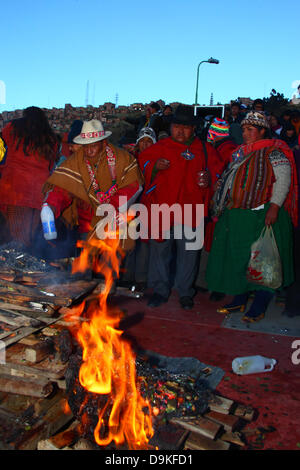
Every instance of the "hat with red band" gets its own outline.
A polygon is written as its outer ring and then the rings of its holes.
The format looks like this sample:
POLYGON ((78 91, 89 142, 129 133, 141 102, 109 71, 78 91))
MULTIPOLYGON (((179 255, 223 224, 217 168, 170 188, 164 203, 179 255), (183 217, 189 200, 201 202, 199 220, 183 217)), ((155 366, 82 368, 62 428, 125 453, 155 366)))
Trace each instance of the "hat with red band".
POLYGON ((84 145, 94 143, 105 139, 113 133, 110 131, 104 131, 103 125, 101 121, 94 119, 89 121, 84 121, 82 126, 81 133, 76 137, 73 140, 74 143, 84 145))

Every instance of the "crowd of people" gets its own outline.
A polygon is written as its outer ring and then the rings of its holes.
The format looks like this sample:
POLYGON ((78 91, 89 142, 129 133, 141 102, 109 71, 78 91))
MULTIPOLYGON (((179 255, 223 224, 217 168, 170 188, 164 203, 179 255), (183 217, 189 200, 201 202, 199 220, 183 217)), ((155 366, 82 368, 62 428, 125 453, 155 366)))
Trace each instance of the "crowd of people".
POLYGON ((300 315, 299 262, 300 231, 299 224, 298 189, 300 153, 300 112, 288 110, 279 115, 265 113, 263 100, 257 99, 250 110, 238 102, 233 102, 221 118, 212 115, 198 119, 193 106, 179 105, 174 111, 169 104, 163 109, 155 102, 150 103, 141 119, 130 122, 134 129, 114 146, 109 139, 111 133, 99 120, 74 121, 67 136, 57 136, 50 127, 43 111, 36 107, 27 108, 21 118, 9 122, 2 131, 0 142, 0 213, 1 221, 0 244, 15 240, 36 256, 47 259, 55 259, 76 256, 78 240, 89 240, 99 235, 99 230, 106 220, 99 207, 109 204, 114 208, 114 222, 116 227, 129 224, 126 215, 134 203, 143 204, 147 215, 140 227, 140 235, 137 240, 126 236, 119 241, 125 254, 120 284, 151 290, 148 306, 154 308, 167 302, 173 287, 177 292, 182 309, 193 309, 195 293, 209 291, 211 302, 231 294, 232 300, 217 310, 221 313, 244 312, 243 321, 250 323, 262 320, 273 295, 285 294, 285 314, 291 316, 300 315), (281 287, 277 290, 249 282, 246 274, 251 248, 265 226, 272 227, 280 255, 283 276, 281 287), (40 216, 41 207, 46 202, 55 215, 58 237, 50 243, 43 238, 40 216), (154 221, 153 208, 171 207, 168 219, 162 214, 154 221), (255 297, 246 313, 248 300, 251 295, 255 297), (205 236, 198 244, 199 232, 205 236))

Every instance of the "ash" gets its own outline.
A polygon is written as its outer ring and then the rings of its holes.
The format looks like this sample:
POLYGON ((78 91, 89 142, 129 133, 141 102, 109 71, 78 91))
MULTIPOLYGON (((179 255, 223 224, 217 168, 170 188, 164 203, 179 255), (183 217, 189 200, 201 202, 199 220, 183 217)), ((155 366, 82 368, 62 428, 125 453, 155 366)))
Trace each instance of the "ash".
POLYGON ((148 361, 138 357, 136 361, 136 371, 142 396, 150 402, 154 415, 166 421, 175 417, 190 417, 197 416, 204 413, 208 408, 208 403, 213 395, 213 393, 201 376, 194 377, 186 373, 173 373, 165 369, 157 367, 153 367, 148 361))
MULTIPOLYGON (((195 417, 207 412, 209 402, 214 394, 200 374, 197 377, 182 373, 173 373, 161 368, 151 365, 151 361, 137 355, 136 362, 136 375, 137 385, 143 398, 147 399, 151 406, 153 414, 153 426, 156 432, 164 423, 168 423, 173 417, 195 417)), ((68 367, 65 374, 68 402, 73 414, 81 423, 81 435, 93 443, 94 439, 94 430, 98 421, 98 411, 103 408, 109 399, 109 395, 101 395, 89 392, 79 383, 79 372, 82 362, 82 349, 77 343, 73 353, 69 358, 68 367)), ((107 407, 107 414, 102 417, 108 421, 110 409, 113 403, 107 407)))
POLYGON ((53 270, 53 269, 45 260, 39 259, 29 254, 26 248, 23 244, 14 241, 0 246, 0 269, 5 270, 10 269, 22 272, 47 272, 53 270))

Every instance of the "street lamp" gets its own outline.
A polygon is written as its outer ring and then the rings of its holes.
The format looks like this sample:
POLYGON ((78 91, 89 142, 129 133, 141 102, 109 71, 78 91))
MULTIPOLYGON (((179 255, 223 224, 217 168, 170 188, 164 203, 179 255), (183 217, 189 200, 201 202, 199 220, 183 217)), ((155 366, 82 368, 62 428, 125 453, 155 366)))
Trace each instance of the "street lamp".
POLYGON ((211 57, 207 60, 204 60, 199 63, 197 69, 197 77, 196 88, 195 101, 195 105, 199 104, 198 103, 198 87, 199 71, 200 65, 203 63, 219 64, 219 60, 215 59, 211 57))

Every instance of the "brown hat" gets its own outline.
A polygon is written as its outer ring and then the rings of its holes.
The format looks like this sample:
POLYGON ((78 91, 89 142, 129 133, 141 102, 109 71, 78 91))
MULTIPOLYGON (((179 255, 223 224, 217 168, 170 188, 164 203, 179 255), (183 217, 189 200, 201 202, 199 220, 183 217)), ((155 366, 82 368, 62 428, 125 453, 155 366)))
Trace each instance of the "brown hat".
POLYGON ((242 126, 247 124, 249 125, 261 127, 268 129, 270 128, 270 126, 267 119, 265 114, 263 112, 251 111, 246 115, 245 119, 242 120, 241 125, 242 126))

